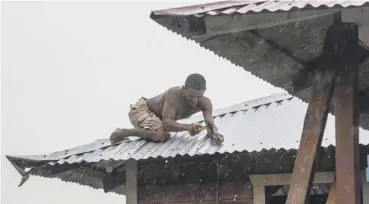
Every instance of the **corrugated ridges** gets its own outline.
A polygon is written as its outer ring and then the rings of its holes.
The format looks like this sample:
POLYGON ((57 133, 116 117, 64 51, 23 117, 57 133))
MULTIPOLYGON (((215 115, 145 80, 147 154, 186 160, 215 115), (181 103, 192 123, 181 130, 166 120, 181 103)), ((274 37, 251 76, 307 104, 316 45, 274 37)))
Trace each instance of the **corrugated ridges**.
MULTIPOLYGON (((133 159, 138 160, 161 157, 162 158, 174 157, 178 155, 188 155, 190 156, 207 154, 241 152, 246 151, 251 152, 266 149, 297 149, 299 145, 305 112, 307 108, 307 104, 286 94, 280 94, 239 104, 215 111, 216 115, 215 121, 220 131, 225 137, 225 143, 220 147, 211 145, 210 139, 206 137, 205 132, 193 137, 184 132, 182 133, 173 134, 172 138, 165 143, 154 143, 135 138, 125 140, 119 144, 111 146, 108 140, 100 140, 93 143, 67 150, 46 155, 34 156, 17 156, 16 159, 43 161, 49 161, 50 165, 69 163, 79 163, 83 162, 92 163, 111 160, 124 160, 133 159)), ((323 141, 322 146, 327 147, 335 144, 334 125, 334 118, 329 116, 323 141)), ((360 130, 360 143, 365 145, 369 143, 369 132, 360 130)), ((194 120, 201 121, 201 118, 190 118, 189 121, 194 120)))
POLYGON ((312 7, 313 8, 341 8, 362 6, 367 3, 369 3, 369 1, 361 0, 353 0, 349 1, 345 0, 336 0, 332 1, 322 0, 270 0, 266 1, 258 0, 253 0, 249 1, 224 1, 206 4, 203 4, 179 8, 176 8, 154 11, 152 13, 157 16, 185 16, 194 15, 199 17, 209 15, 221 15, 244 14, 254 12, 258 13, 265 11, 271 12, 282 11, 289 11, 293 9, 300 9, 312 7))

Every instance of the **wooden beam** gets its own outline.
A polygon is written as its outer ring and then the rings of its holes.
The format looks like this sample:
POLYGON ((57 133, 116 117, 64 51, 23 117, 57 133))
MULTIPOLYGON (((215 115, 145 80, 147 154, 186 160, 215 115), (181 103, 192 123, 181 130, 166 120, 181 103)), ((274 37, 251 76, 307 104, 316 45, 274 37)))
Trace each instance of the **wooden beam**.
MULTIPOLYGON (((289 185, 291 184, 291 180, 292 174, 290 173, 286 173, 282 174, 267 174, 249 175, 250 180, 253 186, 274 186, 285 185, 289 185)), ((313 183, 320 184, 328 183, 332 183, 334 182, 335 172, 315 172, 313 183)), ((365 183, 365 171, 363 170, 364 171, 360 171, 360 179, 361 183, 365 183)))
MULTIPOLYGON (((292 81, 294 89, 293 90, 293 94, 299 94, 299 93, 304 91, 310 87, 311 87, 313 79, 314 73, 314 71, 317 66, 318 61, 312 61, 310 62, 305 64, 305 68, 302 70, 298 72, 293 76, 292 81)), ((362 63, 368 60, 369 56, 369 51, 367 47, 360 40, 359 45, 359 50, 360 48, 359 55, 360 63, 362 63)), ((363 106, 362 109, 367 110, 369 109, 369 104, 368 106, 366 102, 365 104, 359 105, 363 106)), ((364 98, 362 99, 365 101, 364 97, 367 97, 369 100, 369 96, 360 96, 364 98)))
POLYGON ((258 186, 253 186, 253 204, 264 204, 266 203, 265 186, 260 186, 260 185, 258 186))
POLYGON ((323 71, 316 72, 312 89, 312 93, 305 118, 300 144, 295 162, 294 169, 292 175, 291 183, 287 199, 286 204, 303 204, 309 194, 314 175, 313 168, 314 170, 314 164, 317 151, 321 144, 332 96, 335 78, 335 73, 325 67, 321 67, 319 70, 326 69, 323 71))
POLYGON ((337 196, 336 186, 336 182, 334 178, 334 180, 331 188, 327 199, 326 204, 336 204, 337 196))
MULTIPOLYGON (((260 186, 261 185, 268 186, 289 185, 291 184, 291 180, 292 174, 290 173, 287 173, 283 174, 271 174, 251 175, 249 176, 251 183, 254 185, 260 186)), ((334 176, 334 172, 316 172, 314 178, 313 183, 332 183, 333 181, 334 176)))
MULTIPOLYGON (((205 28, 198 27, 199 31, 194 30, 190 33, 193 33, 192 38, 195 39, 199 37, 211 36, 242 31, 267 28, 286 24, 293 23, 297 23, 303 21, 331 15, 340 9, 331 9, 329 10, 310 10, 289 12, 267 13, 261 13, 241 15, 228 15, 206 16, 204 24, 205 28), (200 32, 200 30, 201 30, 206 32, 200 32)), ((196 27, 194 26, 188 26, 191 27, 196 27)))
POLYGON ((131 204, 138 204, 138 187, 137 170, 138 166, 137 165, 137 161, 135 160, 131 159, 127 161, 126 166, 126 203, 131 204))
MULTIPOLYGON (((342 12, 342 20, 345 22, 354 22, 360 25, 366 25, 369 21, 367 17, 369 13, 369 7, 362 7, 364 8, 324 9, 313 9, 299 11, 277 12, 270 13, 266 12, 258 13, 249 13, 241 15, 209 15, 202 17, 187 17, 187 21, 182 21, 182 24, 178 26, 182 31, 182 33, 187 33, 193 39, 208 37, 224 34, 239 32, 250 30, 256 30, 294 23, 298 23, 304 21, 332 15, 337 12, 342 12), (181 25, 188 22, 188 25, 181 25), (189 31, 185 31, 185 29, 189 29, 189 31)), ((360 38, 361 37, 367 40, 365 33, 361 33, 360 38)))
POLYGON ((358 90, 358 62, 359 64, 358 53, 359 49, 358 44, 358 25, 351 23, 340 23, 335 28, 335 37, 337 42, 335 46, 338 51, 335 59, 337 62, 335 65, 338 71, 338 78, 334 94, 334 104, 336 132, 336 171, 337 193, 337 204, 357 204, 361 203, 361 188, 359 174, 360 168, 359 147, 358 108, 356 103, 358 90))
MULTIPOLYGON (((340 9, 334 8, 320 9, 322 8, 303 10, 294 9, 284 12, 254 12, 243 14, 238 13, 227 15, 208 15, 201 17, 190 15, 191 16, 181 15, 166 15, 163 13, 152 12, 150 17, 155 21, 164 26, 187 37, 195 40, 199 38, 210 37, 225 34, 265 28, 299 22, 326 16, 331 15, 337 12, 342 12, 342 20, 345 22, 354 22, 360 25, 368 25, 368 17, 369 9, 366 5, 365 7, 355 8, 346 8, 340 9)), ((369 38, 365 33, 369 28, 366 26, 360 34, 364 41, 368 43, 369 38)))

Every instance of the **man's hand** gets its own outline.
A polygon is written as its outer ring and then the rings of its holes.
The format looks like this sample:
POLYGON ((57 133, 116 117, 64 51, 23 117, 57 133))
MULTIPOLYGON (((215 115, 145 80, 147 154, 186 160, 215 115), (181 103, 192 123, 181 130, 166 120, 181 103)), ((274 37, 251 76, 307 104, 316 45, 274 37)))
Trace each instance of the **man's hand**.
POLYGON ((204 127, 202 125, 196 124, 189 124, 187 130, 191 136, 194 136, 198 134, 203 130, 204 130, 204 127))
POLYGON ((216 133, 212 133, 214 134, 210 134, 210 138, 211 138, 213 144, 218 146, 220 145, 224 142, 224 138, 222 134, 216 133))
POLYGON ((121 140, 122 138, 121 139, 119 132, 120 134, 121 130, 122 129, 118 128, 113 132, 112 133, 110 137, 110 140, 112 144, 113 144, 121 140))

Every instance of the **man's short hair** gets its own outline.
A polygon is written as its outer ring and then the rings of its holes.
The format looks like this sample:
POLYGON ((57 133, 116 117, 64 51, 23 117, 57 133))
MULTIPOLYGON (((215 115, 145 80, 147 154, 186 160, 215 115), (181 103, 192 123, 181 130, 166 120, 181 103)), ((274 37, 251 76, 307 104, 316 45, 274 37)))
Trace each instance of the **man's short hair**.
POLYGON ((191 88, 197 90, 202 90, 206 89, 206 81, 204 77, 200 74, 194 73, 195 74, 190 74, 187 78, 185 82, 185 88, 191 88))

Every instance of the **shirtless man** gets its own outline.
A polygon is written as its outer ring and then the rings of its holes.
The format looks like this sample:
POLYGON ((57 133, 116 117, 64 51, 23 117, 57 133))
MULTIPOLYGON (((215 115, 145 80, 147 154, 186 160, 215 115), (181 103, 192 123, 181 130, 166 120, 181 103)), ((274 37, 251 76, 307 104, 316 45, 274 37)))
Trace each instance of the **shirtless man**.
MULTIPOLYGON (((134 104, 130 106, 129 119, 134 127, 133 129, 118 128, 111 134, 110 139, 113 144, 123 139, 128 136, 135 136, 156 142, 164 142, 170 138, 169 132, 175 132, 188 131, 193 136, 199 133, 202 126, 198 124, 181 124, 176 122, 176 120, 187 118, 196 113, 202 111, 204 119, 213 124, 215 135, 219 135, 215 126, 212 113, 212 104, 209 98, 203 96, 206 89, 206 82, 203 76, 199 74, 192 74, 187 77, 184 87, 172 87, 162 94, 149 99, 142 97, 134 104)), ((216 140, 210 135, 214 142, 216 140)))

